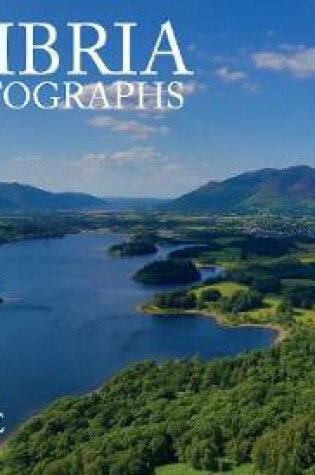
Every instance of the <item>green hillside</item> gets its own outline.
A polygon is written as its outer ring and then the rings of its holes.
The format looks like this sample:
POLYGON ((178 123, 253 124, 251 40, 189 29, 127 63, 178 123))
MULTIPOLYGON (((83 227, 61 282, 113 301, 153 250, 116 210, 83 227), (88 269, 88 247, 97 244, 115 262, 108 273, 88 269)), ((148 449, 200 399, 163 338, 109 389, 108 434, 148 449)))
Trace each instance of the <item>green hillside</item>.
POLYGON ((244 213, 263 212, 296 214, 301 212, 315 214, 315 169, 305 166, 298 166, 281 170, 267 169, 245 173, 221 182, 210 182, 200 188, 173 201, 169 207, 170 210, 191 213, 195 212, 218 213, 244 213))

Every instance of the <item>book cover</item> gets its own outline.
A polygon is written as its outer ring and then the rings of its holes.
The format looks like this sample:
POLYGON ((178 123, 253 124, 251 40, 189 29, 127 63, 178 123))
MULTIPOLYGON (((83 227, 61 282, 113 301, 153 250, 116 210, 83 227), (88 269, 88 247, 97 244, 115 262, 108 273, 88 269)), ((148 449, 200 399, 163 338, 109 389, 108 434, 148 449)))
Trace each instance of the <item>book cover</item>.
POLYGON ((0 474, 13 475, 315 475, 315 164, 314 155, 315 5, 313 1, 155 0, 96 0, 72 2, 12 0, 1 4, 0 29, 0 167, 0 474))

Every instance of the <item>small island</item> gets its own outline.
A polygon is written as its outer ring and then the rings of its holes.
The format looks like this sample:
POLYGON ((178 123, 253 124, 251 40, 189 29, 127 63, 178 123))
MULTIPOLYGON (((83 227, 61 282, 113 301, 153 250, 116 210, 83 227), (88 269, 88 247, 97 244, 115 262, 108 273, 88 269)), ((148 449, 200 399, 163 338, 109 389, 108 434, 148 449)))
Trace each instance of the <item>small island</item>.
POLYGON ((201 277, 201 273, 200 272, 192 261, 188 260, 166 259, 168 260, 157 260, 146 265, 135 273, 134 279, 139 282, 150 285, 171 285, 192 283, 200 281, 201 277))
POLYGON ((114 245, 109 248, 108 253, 113 256, 123 257, 144 256, 153 254, 157 253, 158 249, 156 245, 153 243, 145 241, 129 241, 114 245))

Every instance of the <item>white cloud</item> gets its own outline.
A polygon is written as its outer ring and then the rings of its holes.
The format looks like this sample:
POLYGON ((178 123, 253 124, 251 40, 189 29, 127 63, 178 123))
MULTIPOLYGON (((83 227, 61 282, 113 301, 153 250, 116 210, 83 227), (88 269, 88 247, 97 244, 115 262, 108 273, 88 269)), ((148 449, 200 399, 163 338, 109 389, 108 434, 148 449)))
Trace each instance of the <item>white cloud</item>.
POLYGON ((186 83, 183 83, 183 90, 184 96, 191 96, 198 93, 203 92, 205 92, 207 89, 207 85, 203 83, 195 81, 190 81, 186 83))
POLYGON ((167 162, 167 157, 157 150, 150 146, 145 146, 141 147, 134 147, 127 150, 119 151, 111 153, 104 152, 100 153, 93 153, 85 155, 81 161, 82 162, 88 165, 97 166, 108 166, 120 167, 130 165, 138 165, 162 163, 167 162))
POLYGON ((150 136, 158 134, 159 135, 166 135, 169 130, 167 126, 161 125, 151 125, 141 122, 137 120, 129 120, 117 119, 113 117, 105 115, 100 115, 102 116, 97 116, 89 120, 88 122, 91 126, 96 127, 108 129, 114 132, 121 133, 125 135, 128 135, 136 139, 143 140, 148 139, 150 136))
POLYGON ((255 53, 252 58, 257 69, 261 69, 270 70, 278 72, 288 72, 297 77, 303 78, 315 75, 315 47, 295 46, 286 45, 282 49, 282 51, 274 51, 255 53))
POLYGON ((218 68, 215 72, 215 75, 221 80, 226 83, 232 84, 242 82, 246 80, 247 76, 246 72, 239 70, 233 70, 228 67, 220 67, 222 68, 218 68))
POLYGON ((10 159, 12 162, 17 163, 37 163, 43 161, 43 158, 39 156, 25 155, 26 156, 20 155, 22 156, 15 156, 10 159))
MULTIPOLYGON (((141 83, 134 81, 127 82, 121 81, 116 81, 109 84, 104 84, 104 86, 109 107, 106 109, 115 109, 117 104, 117 91, 120 90, 125 94, 130 94, 130 96, 124 100, 124 112, 132 111, 137 112, 144 112, 139 109, 139 98, 141 83)), ((165 105, 161 108, 157 108, 157 87, 153 84, 146 83, 143 87, 145 95, 145 111, 155 113, 167 112, 169 110, 166 106, 169 95, 166 83, 162 88, 162 101, 165 105)), ((103 96, 98 95, 95 98, 95 91, 101 83, 91 83, 83 86, 81 94, 78 95, 80 101, 83 105, 89 107, 93 98, 93 109, 104 110, 104 100, 103 96)), ((206 85, 195 81, 189 81, 182 84, 182 92, 184 97, 195 95, 206 90, 206 85)), ((65 103, 62 102, 62 109, 65 109, 65 103)), ((74 102, 71 103, 75 106, 74 102)))
MULTIPOLYGON (((116 81, 105 85, 106 92, 106 96, 109 102, 116 103, 117 94, 117 90, 118 86, 121 87, 123 92, 128 93, 128 86, 124 82, 120 81, 116 81)), ((90 83, 83 86, 82 92, 79 96, 81 102, 85 105, 89 105, 95 92, 95 88, 97 87, 99 83, 90 83)), ((95 100, 94 104, 95 108, 104 108, 104 101, 100 98, 95 100)))
POLYGON ((260 85, 256 83, 247 82, 243 84, 243 89, 250 94, 257 94, 261 92, 261 87, 260 85))

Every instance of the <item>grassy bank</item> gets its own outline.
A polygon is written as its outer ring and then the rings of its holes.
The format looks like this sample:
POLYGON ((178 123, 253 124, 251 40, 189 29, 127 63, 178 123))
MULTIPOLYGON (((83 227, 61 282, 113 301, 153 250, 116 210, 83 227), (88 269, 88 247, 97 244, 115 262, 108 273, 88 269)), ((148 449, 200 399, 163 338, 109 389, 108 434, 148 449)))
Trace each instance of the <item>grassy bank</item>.
MULTIPOLYGON (((156 470, 156 475, 222 475, 219 473, 213 474, 213 472, 196 470, 184 464, 174 464, 161 467, 156 470)), ((250 464, 247 464, 240 466, 231 471, 225 471, 223 475, 254 475, 253 466, 250 464)))
MULTIPOLYGON (((149 315, 165 316, 170 315, 184 315, 192 317, 196 316, 215 319, 220 325, 233 327, 236 326, 252 326, 257 327, 270 328, 276 331, 278 335, 275 342, 281 342, 288 334, 289 330, 285 325, 275 321, 276 309, 280 301, 278 297, 274 296, 270 296, 264 299, 262 308, 240 313, 237 316, 222 312, 213 304, 209 304, 204 308, 197 307, 194 309, 185 309, 161 308, 149 302, 139 307, 139 310, 143 313, 149 315)), ((194 293, 199 301, 202 293, 211 289, 219 291, 222 297, 231 297, 235 292, 247 290, 247 286, 234 282, 224 281, 219 283, 203 286, 189 291, 194 293)), ((314 321, 309 314, 309 318, 315 322, 315 311, 309 311, 314 313, 314 321)), ((307 320, 306 314, 303 319, 307 320)))
POLYGON ((229 327, 249 327, 264 328, 273 330, 278 333, 275 339, 275 343, 281 343, 289 334, 289 330, 280 324, 277 323, 258 321, 254 323, 252 320, 239 322, 231 321, 228 315, 221 314, 214 310, 196 310, 162 309, 148 303, 138 307, 138 310, 145 315, 158 316, 167 318, 167 316, 186 316, 192 318, 197 317, 214 319, 219 325, 229 327))

